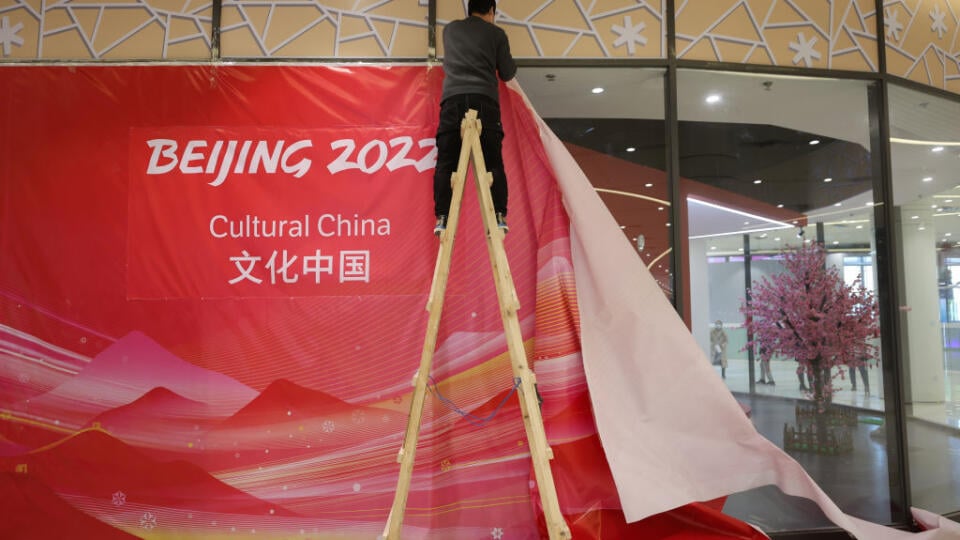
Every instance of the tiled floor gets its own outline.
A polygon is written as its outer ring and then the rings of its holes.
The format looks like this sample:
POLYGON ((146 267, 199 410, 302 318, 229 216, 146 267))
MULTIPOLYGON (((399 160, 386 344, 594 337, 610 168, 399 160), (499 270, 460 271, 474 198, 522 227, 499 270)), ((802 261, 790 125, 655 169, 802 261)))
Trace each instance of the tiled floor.
MULTIPOLYGON (((857 392, 852 391, 849 379, 834 382, 839 388, 834 397, 834 403, 860 408, 859 423, 853 428, 854 452, 845 455, 828 456, 799 452, 790 452, 841 508, 850 514, 879 523, 891 523, 891 488, 896 497, 898 486, 891 487, 889 478, 888 445, 878 369, 869 371, 871 395, 866 395, 859 380, 857 392)), ((939 513, 960 511, 960 431, 956 428, 960 413, 956 405, 941 404, 914 407, 908 412, 907 433, 912 505, 939 513)), ((771 366, 777 385, 755 385, 755 394, 750 396, 746 360, 732 360, 728 365, 726 381, 738 400, 751 407, 752 419, 758 431, 782 448, 784 423, 795 423, 795 400, 806 398, 800 390, 793 362, 773 362, 771 366)), ((726 512, 771 532, 832 526, 812 503, 782 494, 777 488, 767 487, 731 496, 725 507, 726 512)), ((960 381, 955 371, 950 382, 960 381)))

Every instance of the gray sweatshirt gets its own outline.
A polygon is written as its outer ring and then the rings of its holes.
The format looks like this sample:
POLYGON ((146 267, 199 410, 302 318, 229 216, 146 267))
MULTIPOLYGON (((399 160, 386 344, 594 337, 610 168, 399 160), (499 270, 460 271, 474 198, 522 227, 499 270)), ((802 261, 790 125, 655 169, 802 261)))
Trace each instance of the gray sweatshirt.
POLYGON ((450 22, 443 30, 444 55, 443 66, 445 73, 441 101, 451 96, 463 94, 482 94, 499 101, 497 73, 502 81, 508 81, 514 77, 517 69, 510 52, 508 38, 502 29, 476 16, 471 16, 464 19, 450 22))

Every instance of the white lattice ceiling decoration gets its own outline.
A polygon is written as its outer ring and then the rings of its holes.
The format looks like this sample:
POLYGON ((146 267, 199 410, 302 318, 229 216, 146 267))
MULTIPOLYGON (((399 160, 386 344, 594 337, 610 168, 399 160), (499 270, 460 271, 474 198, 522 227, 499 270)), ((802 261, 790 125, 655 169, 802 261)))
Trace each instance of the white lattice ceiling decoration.
POLYGON ((0 57, 6 60, 33 59, 103 60, 116 59, 209 59, 211 46, 212 3, 208 0, 124 0, 118 1, 72 0, 13 0, 0 3, 0 57))
MULTIPOLYGON (((876 28, 878 24, 875 0, 676 0, 677 56, 682 59, 875 72, 879 69, 876 28)), ((0 0, 0 60, 205 60, 211 57, 213 0, 0 0)), ((226 58, 424 58, 428 56, 428 0, 223 0, 221 27, 221 55, 226 58)), ((497 21, 509 34, 514 55, 519 58, 665 58, 666 52, 665 0, 500 0, 497 21)), ((960 94, 960 0, 883 0, 887 69, 889 73, 960 94)), ((438 0, 438 38, 445 23, 465 15, 466 0, 438 0)))
MULTIPOLYGON (((625 0, 503 0, 498 2, 496 22, 508 33, 514 57, 525 58, 665 58, 666 45, 663 1, 625 0)), ((466 2, 438 2, 438 28, 464 15, 466 2)))
POLYGON ((676 46, 678 59, 689 59, 784 66, 865 71, 878 71, 875 0, 824 0, 815 2, 799 0, 676 0, 676 46))
POLYGON ((253 0, 225 0, 223 5, 222 26, 222 53, 226 57, 333 58, 381 58, 398 57, 427 58, 428 0, 278 0, 273 1, 253 0))
POLYGON ((960 0, 885 0, 884 5, 884 26, 886 41, 887 72, 891 74, 901 76, 925 84, 960 93, 960 0))

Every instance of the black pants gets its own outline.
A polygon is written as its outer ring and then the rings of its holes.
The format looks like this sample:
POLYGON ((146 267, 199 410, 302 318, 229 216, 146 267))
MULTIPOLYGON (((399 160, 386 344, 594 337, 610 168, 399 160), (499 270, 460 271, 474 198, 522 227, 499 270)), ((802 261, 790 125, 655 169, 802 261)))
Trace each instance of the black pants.
POLYGON ((451 175, 457 168, 461 147, 460 127, 465 114, 470 109, 476 110, 482 126, 480 139, 485 165, 493 177, 491 192, 495 211, 506 215, 508 194, 507 183, 502 157, 502 148, 503 132, 500 117, 500 110, 498 102, 487 96, 476 94, 464 94, 449 97, 442 102, 436 139, 438 154, 434 178, 434 188, 435 216, 448 215, 452 196, 451 175))

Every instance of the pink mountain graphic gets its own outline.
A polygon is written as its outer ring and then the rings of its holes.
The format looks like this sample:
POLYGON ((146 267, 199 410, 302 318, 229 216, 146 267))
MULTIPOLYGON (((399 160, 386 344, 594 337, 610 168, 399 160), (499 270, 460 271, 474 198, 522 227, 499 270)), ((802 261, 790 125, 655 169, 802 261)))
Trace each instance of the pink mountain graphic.
POLYGON ((4 516, 0 521, 0 536, 6 540, 31 540, 47 538, 63 538, 109 540, 130 540, 138 538, 105 523, 76 509, 64 500, 40 480, 32 475, 7 472, 0 472, 0 498, 3 502, 4 516))
POLYGON ((86 427, 97 427, 156 458, 178 458, 196 462, 204 462, 190 457, 201 453, 204 448, 203 438, 208 430, 224 418, 213 415, 206 404, 185 398, 162 386, 151 390, 133 402, 99 414, 88 422, 86 427))
POLYGON ((138 427, 144 424, 156 426, 157 422, 174 423, 182 421, 191 424, 212 422, 208 406, 204 403, 185 398, 164 387, 156 387, 131 403, 107 411, 96 416, 91 422, 99 422, 102 428, 113 433, 138 427))
POLYGON ((204 442, 207 453, 207 464, 211 459, 235 467, 249 466, 265 461, 289 460, 308 455, 319 455, 332 449, 356 446, 386 437, 394 437, 401 434, 406 424, 406 416, 391 410, 351 404, 323 392, 306 388, 284 379, 280 379, 270 384, 260 395, 232 416, 219 424, 206 435, 204 442), (215 457, 219 453, 227 453, 228 457, 215 457))
POLYGON ((213 513, 270 516, 296 516, 293 512, 277 505, 265 502, 222 482, 196 466, 182 461, 160 462, 99 430, 86 430, 49 447, 23 456, 0 458, 0 470, 12 471, 25 467, 30 477, 45 484, 58 493, 109 501, 116 492, 123 492, 127 503, 213 513))
POLYGON ((61 426, 79 428, 98 414, 133 402, 156 387, 163 387, 187 399, 205 404, 207 413, 213 416, 228 416, 241 408, 257 395, 255 390, 225 375, 193 365, 177 357, 140 332, 132 332, 97 355, 90 364, 75 377, 44 394, 17 404, 14 411, 53 422, 61 426))
POLYGON ((323 392, 306 388, 284 379, 278 379, 270 384, 262 393, 228 419, 222 423, 220 427, 244 427, 252 425, 265 425, 289 421, 293 419, 302 420, 324 415, 334 414, 354 408, 351 404, 323 392))

